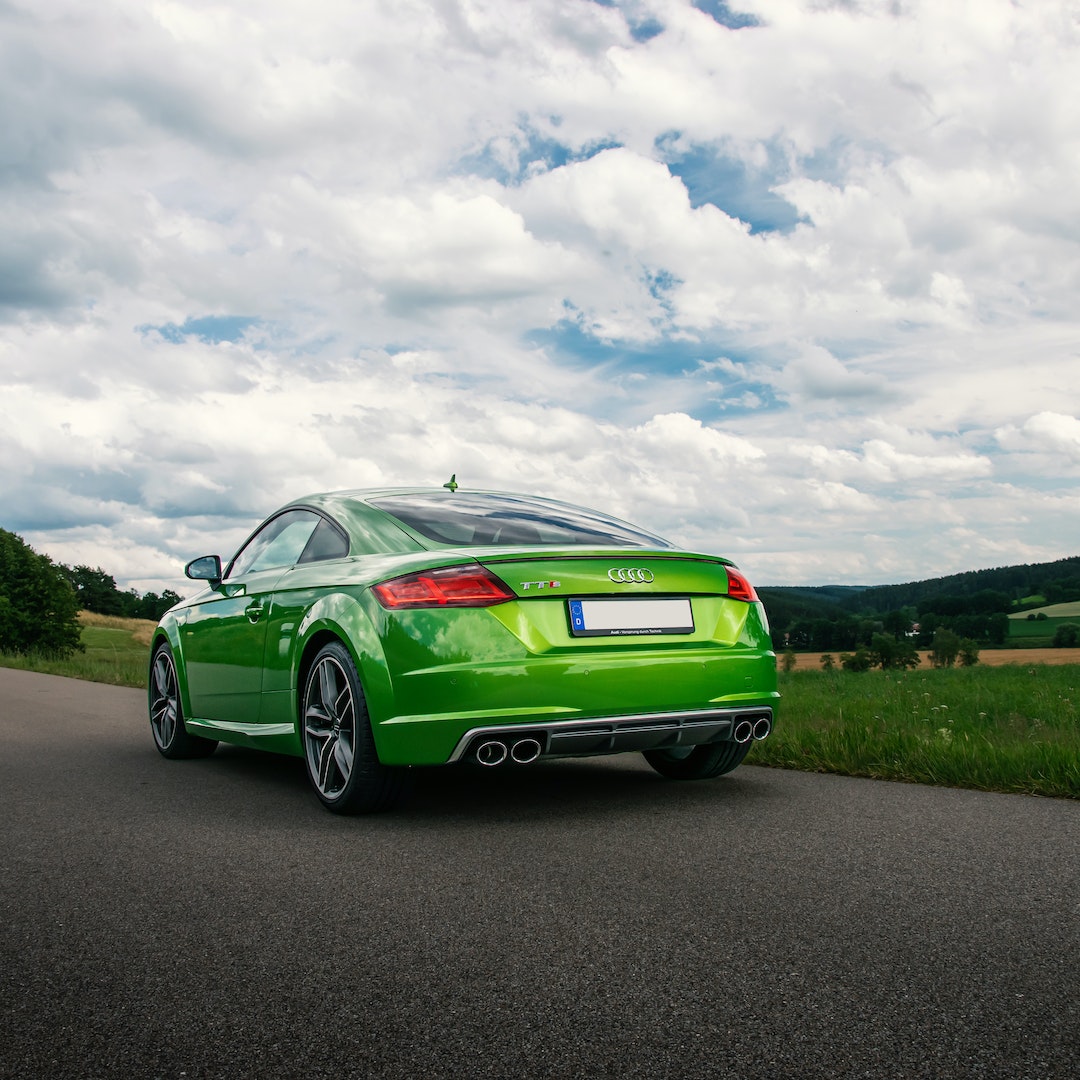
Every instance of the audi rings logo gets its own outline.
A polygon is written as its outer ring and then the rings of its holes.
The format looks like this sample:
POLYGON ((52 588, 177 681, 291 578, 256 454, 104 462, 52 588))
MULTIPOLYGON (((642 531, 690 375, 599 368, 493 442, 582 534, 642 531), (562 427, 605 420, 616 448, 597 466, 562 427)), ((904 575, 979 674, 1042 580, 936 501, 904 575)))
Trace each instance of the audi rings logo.
POLYGON ((654 581, 654 574, 646 568, 635 568, 620 567, 609 569, 607 576, 614 583, 649 583, 654 581))

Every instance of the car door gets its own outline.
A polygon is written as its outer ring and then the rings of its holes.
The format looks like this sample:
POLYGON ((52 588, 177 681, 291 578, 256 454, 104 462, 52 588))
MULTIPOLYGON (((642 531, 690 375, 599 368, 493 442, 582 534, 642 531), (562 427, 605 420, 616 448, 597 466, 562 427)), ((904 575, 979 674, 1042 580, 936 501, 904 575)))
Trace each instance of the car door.
POLYGON ((204 600, 190 609, 181 637, 193 718, 247 725, 259 723, 264 676, 264 657, 273 589, 281 578, 298 559, 322 518, 310 510, 294 509, 279 514, 262 525, 233 559, 222 580, 204 600))

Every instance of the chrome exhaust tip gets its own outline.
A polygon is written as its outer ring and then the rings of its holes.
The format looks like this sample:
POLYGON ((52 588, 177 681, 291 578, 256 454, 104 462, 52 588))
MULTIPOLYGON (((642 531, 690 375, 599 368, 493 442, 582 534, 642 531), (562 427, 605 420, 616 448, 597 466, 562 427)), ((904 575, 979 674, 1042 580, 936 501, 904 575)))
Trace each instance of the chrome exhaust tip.
POLYGON ((487 767, 494 767, 500 765, 506 760, 508 752, 506 744, 498 740, 489 740, 480 744, 475 751, 475 758, 480 765, 487 767))
POLYGON ((530 737, 517 740, 510 749, 510 756, 514 762, 521 765, 532 763, 540 756, 542 749, 540 742, 536 739, 530 737))
POLYGON ((768 718, 762 717, 755 722, 753 726, 753 739, 760 741, 766 739, 771 732, 771 722, 768 718))
POLYGON ((754 732, 754 725, 748 720, 741 720, 735 725, 733 737, 736 742, 742 744, 749 742, 753 738, 754 732))

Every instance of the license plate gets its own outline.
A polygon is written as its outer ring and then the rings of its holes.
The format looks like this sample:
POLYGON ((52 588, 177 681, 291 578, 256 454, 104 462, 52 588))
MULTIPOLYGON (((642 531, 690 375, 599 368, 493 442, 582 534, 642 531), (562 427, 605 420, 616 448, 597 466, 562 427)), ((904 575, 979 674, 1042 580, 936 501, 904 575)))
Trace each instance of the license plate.
POLYGON ((573 636, 611 636, 634 635, 693 634, 694 626, 690 600, 686 598, 644 599, 585 599, 568 601, 571 632, 573 636))

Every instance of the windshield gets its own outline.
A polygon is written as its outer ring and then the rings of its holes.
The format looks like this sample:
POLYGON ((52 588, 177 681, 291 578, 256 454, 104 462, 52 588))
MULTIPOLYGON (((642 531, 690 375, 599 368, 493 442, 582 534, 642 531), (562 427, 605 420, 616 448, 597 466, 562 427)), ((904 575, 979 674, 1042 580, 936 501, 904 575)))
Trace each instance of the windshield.
POLYGON ((371 504, 386 512, 422 536, 439 544, 479 546, 563 546, 672 547, 666 540, 598 512, 553 501, 523 496, 445 492, 441 493, 393 495, 372 499, 371 504))

